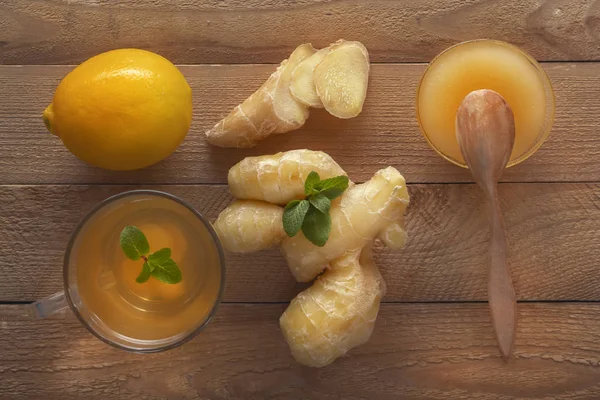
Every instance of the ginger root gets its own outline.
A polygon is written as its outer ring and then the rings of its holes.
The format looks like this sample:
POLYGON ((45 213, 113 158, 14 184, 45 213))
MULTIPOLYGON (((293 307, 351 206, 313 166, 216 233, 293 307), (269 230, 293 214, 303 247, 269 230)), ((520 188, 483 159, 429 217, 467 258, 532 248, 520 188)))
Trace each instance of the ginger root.
POLYGON ((257 91, 232 110, 230 114, 206 132, 207 141, 214 146, 244 148, 253 147, 260 141, 274 133, 284 133, 300 128, 309 116, 309 107, 325 108, 331 114, 340 118, 352 118, 361 112, 367 89, 369 69, 369 59, 367 50, 361 43, 341 40, 317 52, 310 44, 303 44, 297 47, 287 60, 282 61, 277 69, 257 91))
POLYGON ((405 180, 399 172, 391 166, 377 172, 368 182, 350 187, 342 196, 338 204, 333 205, 331 211, 331 232, 328 240, 324 247, 316 247, 302 235, 297 235, 293 237, 286 237, 281 244, 289 267, 296 280, 300 282, 307 282, 312 280, 334 261, 349 251, 359 251, 388 229, 390 225, 397 226, 403 215, 409 201, 405 180))
POLYGON ((324 179, 346 174, 343 170, 328 154, 319 151, 301 150, 293 150, 283 153, 272 155, 246 158, 231 168, 228 174, 228 182, 231 193, 238 199, 245 199, 260 200, 275 204, 285 205, 291 200, 304 198, 304 182, 311 171, 315 171, 324 179))
POLYGON ((281 222, 282 220, 283 210, 281 207, 266 202, 247 200, 237 200, 223 211, 214 225, 215 230, 221 241, 225 250, 240 253, 245 253, 254 252, 271 247, 280 243, 286 235, 281 222), (247 232, 253 232, 253 235, 248 235, 247 232))
POLYGON ((373 330, 381 299, 385 293, 385 284, 373 261, 370 249, 366 247, 362 253, 358 251, 350 252, 332 262, 331 268, 317 278, 313 285, 296 296, 280 318, 280 326, 296 360, 305 365, 319 367, 327 365, 351 349, 368 341, 373 330))
POLYGON ((403 227, 403 216, 409 201, 404 178, 397 170, 391 167, 380 170, 367 182, 350 186, 340 197, 331 203, 331 231, 327 243, 322 247, 315 246, 300 233, 293 237, 287 237, 283 229, 281 206, 292 200, 304 197, 304 182, 311 170, 326 178, 347 174, 327 154, 308 150, 296 150, 269 156, 247 158, 231 168, 228 179, 232 194, 244 200, 237 200, 220 214, 214 225, 225 248, 232 252, 248 252, 281 245, 291 271, 298 281, 310 281, 323 272, 311 287, 300 293, 291 303, 280 319, 280 326, 295 359, 304 365, 318 367, 327 365, 353 348, 366 342, 372 333, 380 302, 385 290, 385 284, 374 263, 371 253, 372 242, 379 240, 386 246, 397 249, 404 245, 406 234, 403 227))
POLYGON ((283 61, 277 69, 258 90, 239 105, 225 118, 218 123, 210 130, 206 132, 208 142, 214 145, 222 147, 236 147, 241 148, 254 147, 256 143, 273 133, 283 133, 302 127, 309 115, 308 107, 295 100, 289 90, 289 84, 293 70, 301 61, 315 53, 315 49, 309 44, 302 44, 295 49, 288 59, 283 61))

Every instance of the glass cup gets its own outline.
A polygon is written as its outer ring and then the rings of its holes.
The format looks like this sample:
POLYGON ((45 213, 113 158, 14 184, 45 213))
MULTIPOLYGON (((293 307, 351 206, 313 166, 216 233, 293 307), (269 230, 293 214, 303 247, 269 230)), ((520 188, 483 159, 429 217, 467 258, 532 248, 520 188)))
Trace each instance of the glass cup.
MULTIPOLYGON (((479 89, 492 89, 503 95, 515 113, 516 133, 515 150, 511 156, 507 167, 513 166, 525 160, 537 151, 549 135, 554 120, 555 108, 555 99, 553 89, 549 78, 544 70, 533 57, 517 47, 508 43, 496 40, 480 39, 459 43, 445 50, 437 56, 430 62, 422 76, 417 88, 416 109, 420 130, 431 147, 445 159, 458 166, 467 168, 458 147, 458 143, 450 143, 435 132, 433 127, 426 119, 432 117, 423 110, 427 107, 425 101, 433 95, 440 97, 440 91, 445 90, 456 92, 458 97, 452 101, 452 106, 444 109, 435 110, 440 113, 449 112, 455 113, 462 98, 472 91, 479 89), (505 56, 513 57, 528 69, 538 91, 541 101, 533 107, 543 105, 543 110, 539 110, 539 122, 535 126, 535 132, 528 131, 529 135, 536 135, 533 139, 518 148, 520 137, 523 132, 519 130, 519 124, 522 120, 520 113, 527 113, 524 107, 518 108, 518 98, 512 105, 510 100, 502 90, 512 85, 511 79, 525 79, 517 73, 512 78, 509 74, 504 75, 501 68, 494 68, 494 65, 488 64, 488 69, 478 77, 474 76, 476 66, 468 62, 470 56, 481 50, 504 51, 505 56), (458 64, 462 63, 461 68, 456 70, 456 76, 464 79, 470 83, 463 88, 456 88, 461 85, 457 82, 450 82, 448 86, 438 85, 436 94, 431 91, 434 86, 425 88, 429 83, 437 81, 442 83, 446 70, 451 60, 458 64)), ((518 97, 513 94, 513 98, 518 97)))
MULTIPOLYGON (((115 195, 98 204, 77 226, 71 236, 66 249, 63 267, 64 290, 48 297, 1 315, 4 319, 12 317, 41 319, 69 307, 80 321, 90 332, 103 341, 118 348, 130 351, 146 353, 163 351, 179 346, 192 338, 206 326, 214 314, 221 299, 225 281, 225 260, 222 246, 210 223, 188 203, 172 195, 163 192, 148 190, 134 190, 115 195), (126 259, 119 246, 120 230, 138 217, 153 221, 146 229, 153 229, 160 236, 161 224, 177 225, 183 229, 172 239, 164 238, 173 242, 173 257, 179 265, 183 276, 182 282, 176 285, 165 284, 155 280, 154 285, 165 292, 170 301, 156 301, 144 294, 149 288, 147 283, 136 283, 135 278, 141 269, 143 261, 134 262, 126 259), (125 279, 120 275, 123 264, 132 266, 131 273, 125 279), (176 252, 185 257, 182 262, 176 258, 176 252), (189 286, 175 287, 184 283, 189 286)), ((159 249, 153 247, 152 238, 148 236, 152 252, 159 249)))

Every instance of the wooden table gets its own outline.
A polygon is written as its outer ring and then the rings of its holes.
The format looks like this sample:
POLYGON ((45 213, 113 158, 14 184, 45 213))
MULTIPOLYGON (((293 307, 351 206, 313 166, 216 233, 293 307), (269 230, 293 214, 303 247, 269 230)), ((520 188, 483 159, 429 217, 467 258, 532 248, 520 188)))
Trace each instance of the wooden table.
POLYGON ((392 164, 406 176, 412 199, 407 221, 410 240, 405 250, 396 254, 379 248, 376 258, 389 288, 371 341, 325 369, 308 369, 295 364, 278 329, 278 317, 299 289, 276 249, 249 256, 229 255, 225 299, 214 321, 196 339, 173 351, 151 355, 130 354, 105 345, 83 328, 70 312, 41 321, 0 322, 0 398, 175 399, 600 399, 600 62, 600 2, 588 0, 415 1, 217 0, 158 1, 133 0, 7 0, 0 2, 0 191, 0 308, 10 309, 60 290, 62 257, 70 232, 91 207, 109 195, 137 187, 159 189, 181 196, 212 219, 231 201, 225 185, 227 169, 245 156, 306 147, 330 153, 356 182, 365 180, 380 168, 392 164), (486 244, 489 234, 479 191, 466 171, 448 164, 430 149, 418 130, 414 107, 416 85, 428 59, 458 41, 482 37, 507 40, 525 49, 542 62, 556 88, 557 108, 555 125, 548 141, 531 159, 507 171, 499 190, 509 229, 510 263, 519 302, 519 326, 514 358, 505 364, 498 354, 486 302, 486 244), (179 63, 194 92, 194 116, 191 131, 178 151, 162 163, 138 172, 108 172, 78 162, 44 127, 40 116, 61 78, 77 64, 95 54, 118 47, 139 47, 155 51, 179 63), (202 133, 259 86, 279 62, 301 41, 321 47, 341 37, 363 41, 371 53, 372 73, 365 110, 357 119, 342 121, 316 110, 301 131, 272 137, 253 150, 227 150, 207 147, 202 133))

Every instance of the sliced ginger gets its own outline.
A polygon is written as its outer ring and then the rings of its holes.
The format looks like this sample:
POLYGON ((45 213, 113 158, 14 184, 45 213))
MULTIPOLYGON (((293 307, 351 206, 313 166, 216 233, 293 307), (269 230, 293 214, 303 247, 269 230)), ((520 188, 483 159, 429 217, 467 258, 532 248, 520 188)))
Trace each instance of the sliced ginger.
POLYGON ((276 133, 283 133, 300 128, 305 122, 309 115, 309 111, 307 106, 297 101, 292 95, 289 88, 292 74, 296 67, 304 60, 311 57, 316 51, 310 44, 302 44, 292 53, 282 69, 274 92, 273 103, 273 110, 275 115, 280 121, 275 130, 276 133))
POLYGON ((230 114, 205 133, 210 144, 222 147, 235 147, 242 148, 253 147, 260 141, 274 133, 284 133, 300 128, 309 116, 309 107, 324 108, 331 114, 340 118, 352 118, 361 112, 366 95, 369 71, 369 58, 366 48, 359 42, 341 40, 318 52, 309 44, 303 44, 297 47, 287 60, 282 61, 277 69, 257 91, 232 110, 230 114))
POLYGON ((330 51, 330 47, 327 47, 318 51, 314 54, 301 62, 293 71, 290 87, 291 94, 300 102, 308 106, 315 108, 323 108, 323 104, 316 91, 315 84, 313 78, 313 73, 315 68, 325 57, 330 51))
POLYGON ((378 171, 370 180, 362 184, 352 185, 337 199, 331 203, 331 231, 326 246, 317 247, 300 234, 290 238, 284 233, 282 220, 283 210, 281 206, 292 200, 304 197, 304 183, 310 171, 316 171, 323 179, 346 174, 334 160, 325 153, 307 150, 295 150, 274 155, 246 158, 230 169, 228 180, 231 191, 238 199, 221 213, 214 224, 218 234, 226 249, 232 252, 250 252, 281 245, 291 271, 298 281, 310 281, 325 271, 310 288, 300 293, 291 303, 280 319, 281 328, 296 361, 309 366, 320 367, 329 364, 352 348, 366 342, 371 334, 385 285, 373 261, 370 249, 373 242, 377 239, 390 248, 397 249, 403 246, 406 239, 403 223, 403 217, 409 198, 404 179, 398 171, 391 167, 378 171))
POLYGON ((358 115, 362 110, 367 91, 370 64, 367 49, 359 42, 341 40, 331 46, 330 50, 320 63, 315 67, 313 79, 316 91, 325 109, 331 114, 339 118, 352 118, 358 115))

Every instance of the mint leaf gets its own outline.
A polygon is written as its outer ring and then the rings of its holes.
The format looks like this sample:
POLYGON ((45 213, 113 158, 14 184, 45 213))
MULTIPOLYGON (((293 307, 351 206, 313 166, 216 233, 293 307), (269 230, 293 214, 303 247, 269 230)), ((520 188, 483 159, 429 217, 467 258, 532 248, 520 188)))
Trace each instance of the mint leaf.
POLYGON ((331 229, 331 219, 330 212, 332 200, 342 195, 349 185, 349 180, 347 176, 339 176, 322 180, 317 172, 311 171, 307 177, 304 186, 304 192, 308 199, 300 200, 294 200, 288 203, 285 207, 282 220, 284 230, 289 237, 294 237, 301 229, 306 238, 314 244, 320 247, 324 246, 329 237, 331 229))
POLYGON ((314 190, 332 200, 338 197, 348 188, 349 184, 349 180, 347 176, 339 176, 330 178, 323 180, 319 182, 314 186, 314 190))
POLYGON ((293 200, 285 207, 282 220, 283 220, 283 226, 286 233, 289 237, 295 236, 300 230, 306 214, 310 207, 310 204, 308 200, 293 200))
POLYGON ((331 219, 329 213, 324 213, 313 207, 311 207, 306 214, 302 227, 302 231, 305 237, 316 246, 323 247, 328 240, 331 229, 331 219))
POLYGON ((148 261, 151 263, 156 264, 160 264, 166 261, 171 258, 171 249, 169 248, 163 248, 153 253, 148 256, 148 261))
POLYGON ((132 260, 138 260, 149 253, 149 244, 144 234, 136 226, 126 226, 122 231, 120 235, 120 246, 127 257, 132 260))
POLYGON ((309 201, 311 205, 322 213, 327 214, 329 213, 331 205, 331 201, 324 195, 320 193, 318 194, 314 194, 309 197, 309 201))
POLYGON ((148 262, 144 262, 142 270, 136 280, 137 283, 143 283, 147 282, 151 275, 150 267, 149 266, 148 262))
POLYGON ((318 173, 314 171, 311 171, 307 177, 305 183, 304 191, 306 196, 310 196, 313 192, 315 185, 317 185, 320 181, 320 177, 318 173))
POLYGON ((179 283, 182 279, 182 275, 180 270, 178 266, 175 261, 170 258, 166 260, 164 260, 160 263, 148 262, 150 266, 151 271, 151 275, 162 282, 170 284, 174 284, 179 283))
POLYGON ((177 264, 171 258, 171 248, 163 248, 149 255, 150 247, 148 241, 143 232, 134 226, 127 226, 122 231, 120 235, 120 246, 127 257, 132 260, 144 259, 144 263, 141 271, 135 281, 139 283, 145 283, 152 276, 164 283, 179 283, 182 279, 182 274, 177 264))

